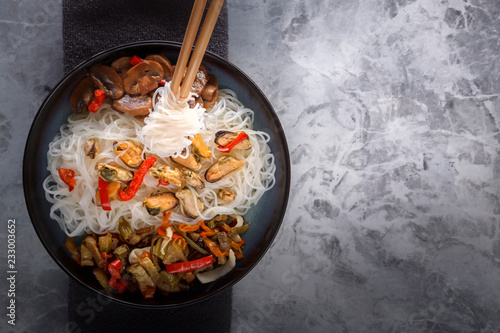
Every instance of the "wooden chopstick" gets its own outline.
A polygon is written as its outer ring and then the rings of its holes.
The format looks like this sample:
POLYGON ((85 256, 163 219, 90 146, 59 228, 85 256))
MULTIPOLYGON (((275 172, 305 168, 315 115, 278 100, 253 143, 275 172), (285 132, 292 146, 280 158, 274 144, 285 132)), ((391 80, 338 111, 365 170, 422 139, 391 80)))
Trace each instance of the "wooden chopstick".
POLYGON ((193 45, 201 20, 206 4, 206 0, 195 0, 186 31, 181 48, 178 60, 176 64, 171 84, 171 89, 174 95, 177 95, 185 70, 187 64, 190 56, 193 45))
POLYGON ((193 83, 210 39, 224 1, 225 0, 212 0, 209 7, 193 52, 189 61, 187 72, 182 85, 180 97, 184 99, 188 97, 193 83))

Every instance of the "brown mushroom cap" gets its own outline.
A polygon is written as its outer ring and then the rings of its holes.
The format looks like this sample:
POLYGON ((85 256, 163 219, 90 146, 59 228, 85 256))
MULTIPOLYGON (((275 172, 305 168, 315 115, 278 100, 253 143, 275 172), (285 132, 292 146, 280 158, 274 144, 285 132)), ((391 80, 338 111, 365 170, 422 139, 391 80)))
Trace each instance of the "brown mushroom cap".
POLYGON ((100 89, 104 91, 107 97, 111 99, 118 99, 123 95, 124 91, 122 79, 118 73, 111 67, 100 64, 94 66, 89 70, 90 76, 92 80, 100 89))
POLYGON ((133 67, 128 71, 126 76, 123 81, 125 90, 128 94, 133 95, 145 95, 150 92, 154 90, 158 87, 158 82, 162 80, 164 76, 164 72, 162 66, 158 62, 150 60, 145 60, 138 64, 133 67))
POLYGON ((143 96, 139 96, 135 97, 125 94, 119 99, 113 101, 113 108, 133 116, 145 116, 149 114, 149 110, 152 109, 152 99, 149 95, 143 96))
POLYGON ((111 63, 111 67, 123 78, 126 76, 127 72, 132 66, 130 63, 131 56, 124 56, 126 57, 121 57, 115 60, 111 63))
POLYGON ((84 112, 88 110, 88 106, 91 102, 94 96, 93 92, 95 88, 95 84, 90 77, 86 77, 79 82, 72 92, 70 98, 70 106, 73 112, 80 113, 84 112))
POLYGON ((213 75, 209 75, 208 77, 208 81, 204 89, 201 94, 201 96, 203 99, 203 105, 206 109, 214 105, 217 100, 218 96, 218 82, 215 76, 213 75))
POLYGON ((171 63, 164 55, 160 54, 151 54, 146 57, 145 60, 149 60, 157 62, 161 65, 164 71, 164 77, 167 81, 171 81, 173 76, 174 68, 171 63))
POLYGON ((208 81, 208 75, 206 67, 204 65, 200 65, 199 69, 198 70, 194 81, 190 92, 200 95, 208 81))

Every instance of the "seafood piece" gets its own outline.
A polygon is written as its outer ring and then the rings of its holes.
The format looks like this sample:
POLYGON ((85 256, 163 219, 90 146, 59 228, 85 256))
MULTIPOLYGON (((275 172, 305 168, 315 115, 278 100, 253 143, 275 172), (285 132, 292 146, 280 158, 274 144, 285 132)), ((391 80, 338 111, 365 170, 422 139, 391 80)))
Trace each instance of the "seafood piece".
POLYGON ((221 189, 220 191, 219 189, 218 196, 219 198, 224 201, 227 202, 235 200, 236 197, 235 194, 230 191, 225 189, 221 189))
MULTIPOLYGON (((218 145, 223 147, 228 145, 236 139, 241 132, 222 131, 218 131, 215 135, 215 138, 214 142, 218 145)), ((250 149, 251 147, 251 143, 247 137, 243 140, 232 147, 232 149, 239 149, 243 150, 250 149)))
POLYGON ((237 159, 234 157, 226 155, 222 157, 215 163, 212 166, 208 168, 205 174, 205 178, 207 181, 212 183, 218 181, 230 173, 240 169, 244 164, 244 160, 237 159))
POLYGON ((143 160, 142 158, 143 148, 138 142, 131 140, 127 140, 119 143, 116 141, 113 143, 114 151, 126 165, 134 168, 138 167, 142 164, 143 160))
POLYGON ((211 158, 211 153, 210 149, 203 141, 203 140, 199 134, 195 134, 194 136, 190 138, 193 144, 193 152, 198 155, 205 158, 211 158))
POLYGON ((197 188, 202 189, 206 186, 205 185, 201 177, 195 172, 194 171, 187 168, 183 168, 182 171, 183 174, 187 185, 197 188))
POLYGON ((158 179, 163 182, 173 183, 177 188, 181 189, 185 187, 185 178, 182 172, 177 168, 172 168, 166 165, 161 165, 159 166, 150 168, 149 172, 154 178, 158 179))
POLYGON ((90 138, 90 139, 86 141, 83 148, 86 156, 87 156, 91 159, 94 159, 96 155, 97 155, 99 151, 98 146, 98 142, 97 138, 90 138))
MULTIPOLYGON (((196 156, 191 151, 187 158, 180 157, 171 157, 172 161, 192 170, 197 171, 201 168, 201 164, 196 156)), ((183 154, 184 156, 184 151, 183 154)))
POLYGON ((199 215, 198 211, 204 211, 204 204, 194 195, 190 189, 186 188, 177 192, 175 195, 179 200, 181 205, 181 210, 187 215, 192 218, 197 218, 199 215))
POLYGON ((165 211, 167 211, 175 207, 180 202, 172 192, 168 192, 161 193, 155 194, 143 200, 143 205, 146 209, 150 215, 155 216, 165 211))
POLYGON ((133 173, 119 166, 105 163, 99 163, 97 166, 99 173, 100 177, 108 182, 116 182, 118 181, 123 182, 127 182, 133 179, 133 173))

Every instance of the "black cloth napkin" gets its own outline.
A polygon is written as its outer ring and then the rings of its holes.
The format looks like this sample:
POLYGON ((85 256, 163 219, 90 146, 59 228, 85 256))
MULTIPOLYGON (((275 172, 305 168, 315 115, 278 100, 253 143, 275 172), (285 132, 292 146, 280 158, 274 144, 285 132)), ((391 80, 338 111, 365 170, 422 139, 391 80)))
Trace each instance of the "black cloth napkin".
MULTIPOLYGON (((65 73, 95 54, 108 48, 131 42, 147 40, 161 40, 182 42, 189 19, 194 0, 117 0, 113 1, 95 0, 63 0, 63 35, 64 67, 65 73)), ((228 12, 226 2, 222 8, 207 49, 225 58, 227 57, 228 32, 228 12)))
MULTIPOLYGON (((95 54, 112 47, 131 42, 146 40, 165 40, 182 42, 194 1, 190 0, 119 0, 115 1, 79 0, 63 0, 63 34, 64 68, 66 73, 79 64, 95 54)), ((183 332, 230 332, 231 321, 232 291, 230 287, 208 299, 190 306, 184 306, 174 309, 155 310, 131 307, 109 300, 88 290, 70 278, 68 289, 68 323, 65 329, 70 332, 163 332, 170 331, 178 333, 183 332)), ((223 57, 227 57, 228 34, 227 29, 227 6, 224 4, 207 49, 223 57)))

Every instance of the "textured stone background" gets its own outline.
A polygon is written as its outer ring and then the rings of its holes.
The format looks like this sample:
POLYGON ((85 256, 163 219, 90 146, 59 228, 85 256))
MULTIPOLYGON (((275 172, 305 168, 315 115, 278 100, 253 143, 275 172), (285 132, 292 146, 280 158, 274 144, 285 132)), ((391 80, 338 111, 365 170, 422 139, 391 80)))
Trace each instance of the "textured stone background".
MULTIPOLYGON (((252 1, 228 0, 229 20, 229 60, 246 72, 263 90, 276 109, 286 133, 291 154, 293 190, 283 227, 274 243, 259 265, 234 287, 232 332, 497 332, 500 325, 500 134, 500 58, 500 3, 494 0, 332 0, 252 1)), ((0 205, 3 222, 12 217, 17 220, 18 270, 18 318, 15 332, 65 331, 67 278, 46 253, 31 226, 23 200, 21 175, 22 155, 30 123, 44 97, 63 75, 61 16, 59 1, 3 1, 0 16, 0 95, 0 158, 1 162, 0 205)), ((0 231, 0 244, 6 244, 6 229, 0 231)), ((4 246, 0 258, 3 268, 7 253, 4 246)), ((7 327, 4 314, 0 327, 7 327)))

